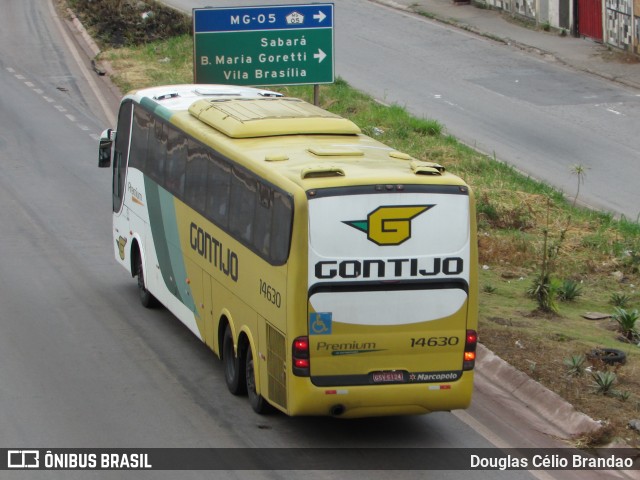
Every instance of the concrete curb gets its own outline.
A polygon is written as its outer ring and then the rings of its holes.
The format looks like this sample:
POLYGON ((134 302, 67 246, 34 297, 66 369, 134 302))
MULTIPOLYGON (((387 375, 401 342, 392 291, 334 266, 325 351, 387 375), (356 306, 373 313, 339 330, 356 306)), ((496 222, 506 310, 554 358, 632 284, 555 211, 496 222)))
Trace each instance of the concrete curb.
POLYGON ((479 343, 478 348, 478 362, 476 368, 478 375, 483 377, 495 387, 517 400, 528 409, 549 424, 548 433, 559 434, 567 440, 578 436, 595 432, 602 428, 601 423, 578 411, 568 402, 527 375, 509 364, 479 343))
POLYGON ((76 32, 80 35, 90 55, 89 55, 91 59, 95 58, 100 52, 99 48, 93 39, 88 33, 78 18, 77 18, 72 10, 68 8, 67 11, 68 14, 71 19, 71 22, 74 27, 76 32))
POLYGON ((60 9, 53 6, 61 25, 72 38, 73 41, 77 46, 80 52, 84 53, 88 62, 88 67, 98 76, 100 80, 99 84, 104 87, 103 93, 109 97, 110 113, 115 123, 118 108, 123 94, 110 79, 114 72, 109 62, 105 60, 97 61, 96 57, 102 52, 81 22, 70 8, 60 9))

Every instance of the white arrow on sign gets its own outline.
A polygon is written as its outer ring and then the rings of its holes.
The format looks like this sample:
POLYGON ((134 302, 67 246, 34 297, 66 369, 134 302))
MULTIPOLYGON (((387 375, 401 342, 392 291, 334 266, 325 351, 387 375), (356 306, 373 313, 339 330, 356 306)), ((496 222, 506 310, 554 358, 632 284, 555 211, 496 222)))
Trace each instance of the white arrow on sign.
POLYGON ((321 11, 317 12, 319 13, 313 15, 313 18, 318 20, 319 24, 320 23, 326 18, 326 15, 321 11))
POLYGON ((327 56, 321 49, 318 49, 318 53, 314 53, 314 58, 318 58, 320 64, 327 56))

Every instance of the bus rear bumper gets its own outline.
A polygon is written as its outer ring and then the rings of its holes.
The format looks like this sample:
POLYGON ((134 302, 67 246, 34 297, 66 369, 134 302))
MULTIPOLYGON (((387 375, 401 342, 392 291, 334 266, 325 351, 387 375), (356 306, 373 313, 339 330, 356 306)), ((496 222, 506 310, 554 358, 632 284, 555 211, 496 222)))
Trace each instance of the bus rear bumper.
POLYGON ((292 416, 304 415, 321 416, 332 416, 342 418, 352 418, 405 415, 417 415, 440 411, 447 411, 467 408, 471 401, 473 386, 473 372, 465 372, 460 380, 455 382, 436 384, 431 383, 332 387, 316 387, 307 379, 295 378, 295 397, 290 399, 288 414, 292 416))

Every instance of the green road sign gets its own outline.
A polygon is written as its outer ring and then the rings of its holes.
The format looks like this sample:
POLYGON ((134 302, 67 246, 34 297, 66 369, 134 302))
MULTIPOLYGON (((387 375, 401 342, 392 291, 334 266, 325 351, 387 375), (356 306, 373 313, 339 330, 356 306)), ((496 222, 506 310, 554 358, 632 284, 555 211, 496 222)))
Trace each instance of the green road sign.
POLYGON ((330 83, 334 82, 333 21, 333 3, 305 5, 194 9, 194 83, 210 83, 244 85, 278 85, 330 83))

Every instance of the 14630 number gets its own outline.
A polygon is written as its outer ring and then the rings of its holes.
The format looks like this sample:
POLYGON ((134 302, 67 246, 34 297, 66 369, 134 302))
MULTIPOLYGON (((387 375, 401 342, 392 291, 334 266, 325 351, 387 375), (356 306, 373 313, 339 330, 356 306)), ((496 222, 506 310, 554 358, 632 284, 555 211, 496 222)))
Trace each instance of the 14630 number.
POLYGON ((453 346, 458 345, 459 341, 460 341, 459 337, 452 336, 450 337, 443 336, 441 337, 431 337, 411 338, 411 347, 438 347, 453 346))
POLYGON ((268 301, 274 305, 279 308, 281 307, 281 295, 279 291, 278 291, 266 282, 260 279, 260 292, 263 297, 268 301))

